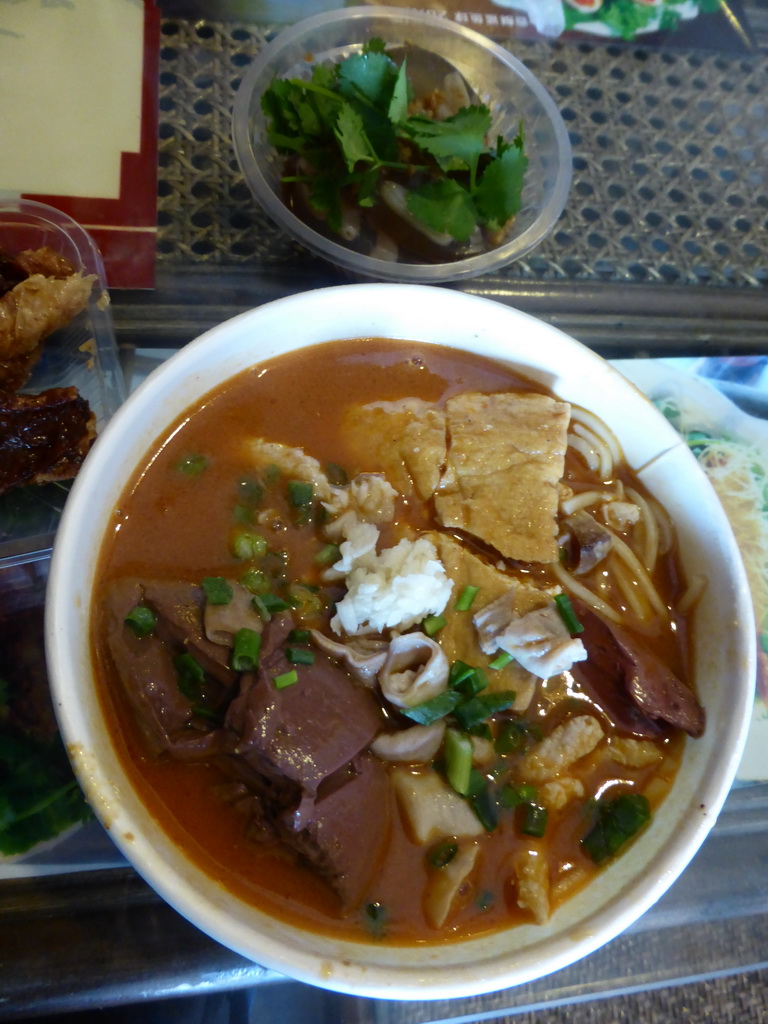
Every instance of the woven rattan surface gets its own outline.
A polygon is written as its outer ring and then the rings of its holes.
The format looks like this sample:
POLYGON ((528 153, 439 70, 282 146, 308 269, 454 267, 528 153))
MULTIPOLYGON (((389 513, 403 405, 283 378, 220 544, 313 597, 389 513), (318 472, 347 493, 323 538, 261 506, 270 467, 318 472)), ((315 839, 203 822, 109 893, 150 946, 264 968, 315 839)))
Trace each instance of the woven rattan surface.
MULTIPOLYGON (((573 150, 574 178, 569 202, 553 234, 530 256, 510 266, 502 275, 511 282, 525 280, 649 282, 749 289, 768 288, 768 54, 759 51, 741 55, 702 51, 646 50, 638 47, 515 42, 509 45, 554 95, 569 129, 573 150)), ((317 260, 275 227, 252 199, 237 167, 230 138, 230 111, 244 69, 270 38, 270 30, 253 24, 168 20, 163 23, 160 84, 159 260, 166 265, 172 262, 311 269, 317 260)))

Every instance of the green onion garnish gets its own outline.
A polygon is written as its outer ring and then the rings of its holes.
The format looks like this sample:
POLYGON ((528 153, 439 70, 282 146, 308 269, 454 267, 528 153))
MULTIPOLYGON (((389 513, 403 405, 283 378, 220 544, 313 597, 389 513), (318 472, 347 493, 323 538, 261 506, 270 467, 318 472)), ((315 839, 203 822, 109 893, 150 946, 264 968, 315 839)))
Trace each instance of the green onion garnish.
POLYGON ((455 611, 465 611, 469 610, 476 596, 479 591, 478 587, 466 585, 456 602, 455 607, 455 611))
POLYGON ((556 606, 567 629, 571 635, 582 633, 584 628, 577 618, 570 599, 567 594, 557 594, 554 599, 556 606))
POLYGON ((494 831, 498 824, 498 807, 492 790, 487 781, 477 792, 470 796, 470 803, 476 815, 487 832, 494 831))
POLYGON ((256 478, 247 476, 240 479, 237 485, 237 493, 240 500, 247 506, 252 507, 259 504, 263 500, 264 489, 260 482, 256 478))
POLYGON ((505 710, 513 704, 516 696, 513 691, 500 691, 495 693, 483 694, 473 697, 455 709, 454 714, 461 726, 467 730, 479 724, 487 718, 500 711, 505 710))
POLYGON ((313 483, 300 480, 290 480, 287 485, 289 502, 296 508, 303 509, 312 504, 314 493, 313 483))
POLYGON ((446 620, 444 616, 440 615, 429 615, 424 619, 422 623, 425 632, 429 637, 433 636, 443 628, 446 624, 446 620))
POLYGON ((340 556, 340 550, 338 545, 328 543, 323 546, 317 553, 314 558, 314 562, 319 565, 327 565, 332 564, 338 560, 340 556))
POLYGON ((307 644, 311 642, 312 638, 311 631, 307 629, 295 628, 289 632, 287 639, 292 643, 307 644))
POLYGON ((349 482, 349 478, 347 473, 342 467, 335 463, 327 463, 324 469, 330 483, 336 486, 346 486, 349 482))
POLYGON ((286 688, 298 682, 298 674, 296 668, 273 677, 274 686, 278 689, 286 688))
POLYGON ((473 668, 471 674, 463 678, 456 682, 454 688, 461 692, 465 697, 470 698, 488 688, 488 681, 484 672, 479 668, 473 668))
POLYGON ((511 784, 506 784, 501 788, 500 795, 500 801, 503 807, 508 808, 514 808, 522 804, 531 803, 535 802, 537 795, 536 787, 527 784, 523 784, 515 786, 511 784))
POLYGON ((460 683, 473 676, 475 669, 471 666, 462 661, 458 660, 450 666, 448 685, 453 689, 460 683))
POLYGON ((271 592, 261 594, 257 594, 252 597, 252 603, 255 608, 264 622, 269 622, 273 614, 290 609, 291 605, 286 601, 271 592))
POLYGON ((313 665, 315 658, 315 652, 299 647, 288 646, 286 649, 286 658, 290 663, 300 665, 313 665))
POLYGON ((208 461, 204 455, 197 453, 190 453, 179 459, 175 465, 176 470, 190 477, 198 476, 206 469, 208 461))
POLYGON ((231 662, 231 668, 235 671, 252 671, 258 666, 259 655, 261 644, 261 635, 252 629, 243 627, 235 633, 233 652, 231 662))
POLYGON ((462 795, 467 795, 469 791, 473 749, 470 736, 449 727, 445 732, 444 744, 446 777, 455 791, 462 795))
POLYGON ((125 618, 125 623, 137 637, 141 638, 150 634, 153 630, 157 622, 157 618, 154 612, 147 605, 137 604, 125 618))
POLYGON ((429 865, 436 868, 443 868, 455 857, 458 851, 458 845, 452 841, 444 841, 437 844, 430 849, 427 854, 427 860, 429 865))
POLYGON ((223 577, 215 576, 217 577, 205 577, 202 581, 202 586, 207 602, 213 605, 225 605, 231 603, 233 596, 233 591, 231 586, 227 580, 223 577))
POLYGON ((488 663, 488 667, 494 670, 500 670, 505 667, 514 660, 512 655, 505 651, 500 651, 495 658, 488 663))
POLYGON ((444 717, 455 709, 458 704, 464 699, 460 692, 453 690, 444 692, 424 702, 409 708, 401 708, 402 713, 417 724, 428 725, 444 717))
POLYGON ((525 803, 523 811, 523 820, 519 827, 522 834, 531 836, 537 838, 541 838, 544 834, 546 830, 548 814, 547 809, 540 805, 533 803, 525 803))
POLYGON ((515 719, 507 719, 501 725, 494 742, 494 746, 497 753, 502 755, 520 751, 528 737, 528 728, 525 722, 515 719))
POLYGON ((380 937, 384 934, 387 918, 387 910, 380 902, 372 902, 365 905, 364 916, 366 927, 373 936, 380 937))
POLYGON ((253 594, 263 593, 269 590, 269 580, 266 574, 259 570, 253 569, 249 569, 240 576, 239 580, 240 584, 253 594))
POLYGON ((600 863, 608 857, 613 855, 650 820, 651 814, 648 799, 641 794, 629 793, 618 796, 614 800, 598 802, 598 819, 589 833, 581 840, 581 844, 595 863, 600 863))
POLYGON ((186 652, 176 656, 172 661, 177 674, 177 684, 181 693, 190 700, 198 700, 200 696, 200 688, 205 678, 204 670, 192 655, 186 652))
POLYGON ((267 551, 267 543, 263 536, 245 528, 238 528, 232 532, 230 544, 231 555, 240 560, 248 560, 263 557, 267 551))

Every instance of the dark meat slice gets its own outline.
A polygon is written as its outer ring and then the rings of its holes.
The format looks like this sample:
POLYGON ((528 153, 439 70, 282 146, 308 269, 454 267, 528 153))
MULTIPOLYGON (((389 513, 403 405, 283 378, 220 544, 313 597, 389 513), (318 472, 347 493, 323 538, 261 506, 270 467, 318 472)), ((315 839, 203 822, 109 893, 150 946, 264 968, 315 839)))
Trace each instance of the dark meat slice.
POLYGON ((0 391, 0 492, 19 485, 69 479, 75 476, 95 438, 95 419, 86 400, 80 396, 74 387, 51 389, 37 396, 17 395, 0 391))
POLYGON ((184 648, 201 664, 205 671, 223 685, 229 687, 236 681, 236 675, 229 667, 230 651, 228 647, 209 641, 204 632, 203 616, 205 599, 202 588, 191 583, 172 581, 143 581, 144 599, 158 616, 157 635, 164 641, 184 648))
POLYGON ((380 864, 389 835, 391 814, 391 793, 386 769, 376 757, 366 754, 328 780, 321 788, 316 801, 312 820, 302 829, 295 831, 289 817, 280 833, 285 842, 327 878, 339 894, 345 909, 353 908, 361 902, 380 864))
POLYGON ((372 740, 384 723, 382 712, 371 692, 355 681, 344 668, 320 651, 316 651, 314 664, 298 667, 299 681, 280 690, 275 686, 273 678, 295 668, 286 660, 284 645, 293 623, 289 614, 271 619, 264 629, 258 673, 242 677, 240 693, 230 706, 224 724, 233 735, 233 751, 243 757, 260 775, 289 778, 301 787, 303 799, 297 820, 302 821, 312 814, 311 805, 322 781, 355 758, 372 740))
POLYGON ((663 723, 682 729, 693 737, 702 736, 705 724, 705 713, 693 692, 648 648, 623 628, 603 620, 579 602, 574 601, 575 611, 584 628, 581 638, 588 652, 588 660, 574 665, 571 671, 575 679, 619 729, 643 737, 658 736, 663 730, 663 723))
MULTIPOLYGON (((119 678, 136 715, 137 721, 154 755, 165 753, 175 758, 187 760, 202 759, 219 751, 222 731, 216 729, 209 720, 196 714, 196 701, 180 692, 177 670, 174 666, 174 650, 155 633, 139 638, 125 625, 125 617, 139 604, 146 604, 144 588, 138 580, 125 578, 114 582, 108 587, 105 598, 107 644, 119 678)), ((201 691, 200 702, 207 702, 210 695, 201 691)), ((222 690, 215 682, 216 690, 222 690)))

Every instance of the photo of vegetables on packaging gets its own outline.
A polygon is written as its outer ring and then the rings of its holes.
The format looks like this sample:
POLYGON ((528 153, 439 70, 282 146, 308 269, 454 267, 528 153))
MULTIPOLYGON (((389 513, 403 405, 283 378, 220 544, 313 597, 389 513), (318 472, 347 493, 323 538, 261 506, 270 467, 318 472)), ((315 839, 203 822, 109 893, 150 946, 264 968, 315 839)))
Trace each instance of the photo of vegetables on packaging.
MULTIPOLYGON (((523 38, 564 38, 611 42, 637 42, 652 46, 700 47, 724 50, 747 50, 753 47, 749 26, 739 3, 723 0, 431 0, 424 8, 475 30, 500 38, 512 36, 523 38)), ((395 6, 414 6, 409 0, 393 0, 395 6)))

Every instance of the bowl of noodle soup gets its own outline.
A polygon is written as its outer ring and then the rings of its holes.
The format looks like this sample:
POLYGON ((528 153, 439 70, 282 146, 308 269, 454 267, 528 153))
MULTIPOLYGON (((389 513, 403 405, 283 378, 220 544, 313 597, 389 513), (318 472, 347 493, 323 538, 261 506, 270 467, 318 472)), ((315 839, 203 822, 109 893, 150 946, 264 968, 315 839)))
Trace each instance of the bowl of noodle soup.
POLYGON ((755 655, 748 586, 732 532, 708 481, 674 430, 634 386, 593 352, 545 323, 493 301, 416 285, 364 284, 314 291, 269 303, 210 330, 156 370, 118 412, 87 461, 68 502, 52 559, 45 637, 55 705, 73 763, 91 804, 126 857, 165 900, 209 935, 248 958, 305 982, 343 992, 397 999, 449 998, 505 989, 559 969, 602 946, 648 910, 682 872, 713 825, 735 775, 745 740, 753 693, 755 655), (227 691, 205 686, 220 670, 205 638, 179 640, 174 610, 192 598, 212 612, 244 591, 254 629, 233 626, 223 670, 227 691), (520 484, 549 503, 543 548, 522 523, 539 515, 523 511, 510 535, 488 533, 487 508, 513 518, 520 484), (162 687, 158 658, 173 664, 178 683, 171 710, 132 721, 162 687), (554 618, 557 639, 531 651, 518 630, 554 618), (154 685, 127 692, 124 652, 139 657, 154 685), (315 751, 310 759, 278 751, 274 737, 294 731, 315 751), (343 756, 327 745, 343 719, 362 732, 343 756), (451 665, 435 690, 410 691, 441 658, 451 665), (397 754, 403 736, 424 738, 440 734, 427 754, 397 754), (597 548, 579 532, 585 517, 599 526, 597 548), (374 815, 357 819, 353 783, 374 815), (237 647, 255 631, 261 637, 254 656, 237 647), (439 792, 426 819, 418 791, 439 792), (334 859, 356 844, 361 852, 352 864, 334 859), (243 444, 257 475, 243 476, 243 444), (383 652, 372 676, 364 659, 383 652), (418 912, 397 905, 399 888, 418 912), (514 444, 503 432, 516 421, 514 444))

